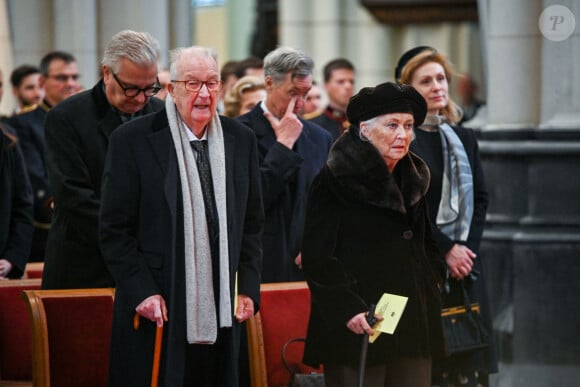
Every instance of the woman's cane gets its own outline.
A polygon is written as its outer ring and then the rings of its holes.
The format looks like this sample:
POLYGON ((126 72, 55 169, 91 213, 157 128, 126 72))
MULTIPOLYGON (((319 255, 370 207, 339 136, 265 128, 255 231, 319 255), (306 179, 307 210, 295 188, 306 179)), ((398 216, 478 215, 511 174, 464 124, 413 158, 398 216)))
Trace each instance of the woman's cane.
MULTIPOLYGON (((359 370, 359 379, 358 386, 363 387, 365 374, 366 363, 367 351, 368 349, 369 335, 366 333, 363 334, 360 359, 359 370)), ((374 316, 376 304, 371 304, 366 318, 367 322, 371 327, 375 324, 376 320, 374 316)))
MULTIPOLYGON (((151 383, 151 387, 157 387, 158 385, 160 359, 162 344, 163 330, 163 326, 157 326, 156 329, 155 341, 153 362, 152 371, 151 383)), ((134 330, 138 330, 140 325, 140 318, 139 314, 135 313, 133 323, 134 330)))

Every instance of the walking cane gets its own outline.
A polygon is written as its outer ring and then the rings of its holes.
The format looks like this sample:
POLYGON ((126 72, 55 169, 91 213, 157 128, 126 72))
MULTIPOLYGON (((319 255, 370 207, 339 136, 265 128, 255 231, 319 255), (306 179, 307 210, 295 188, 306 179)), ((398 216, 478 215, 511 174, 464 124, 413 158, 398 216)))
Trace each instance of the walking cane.
MULTIPOLYGON (((158 385, 160 359, 162 344, 163 330, 163 326, 157 326, 156 330, 153 361, 151 383, 151 387, 157 387, 158 385)), ((139 314, 135 313, 133 323, 134 330, 138 330, 140 325, 140 318, 139 314)))
MULTIPOLYGON (((365 374, 367 351, 368 349, 369 335, 366 333, 363 334, 360 359, 359 370, 359 378, 358 387, 363 387, 365 374)), ((376 304, 371 304, 366 318, 367 323, 372 327, 375 324, 376 320, 374 316, 376 304)))

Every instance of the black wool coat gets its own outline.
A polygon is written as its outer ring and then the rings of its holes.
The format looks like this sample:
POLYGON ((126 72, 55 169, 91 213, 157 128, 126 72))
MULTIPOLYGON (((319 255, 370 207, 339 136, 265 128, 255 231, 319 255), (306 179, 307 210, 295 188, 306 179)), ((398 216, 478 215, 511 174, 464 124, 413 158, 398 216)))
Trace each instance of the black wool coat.
POLYGON ((302 120, 303 128, 300 136, 291 150, 277 141, 273 130, 265 115, 260 103, 253 110, 238 118, 239 121, 253 130, 257 138, 261 180, 266 220, 262 242, 264 255, 262 282, 279 282, 304 280, 303 274, 293 262, 301 248, 308 193, 313 180, 325 163, 331 146, 331 138, 324 129, 310 122, 302 120))
POLYGON ((33 205, 32 192, 25 168, 20 148, 0 131, 0 259, 6 259, 11 262, 13 266, 8 276, 10 278, 20 278, 23 274, 28 259, 33 229, 33 205))
POLYGON ((424 197, 429 181, 429 173, 424 161, 410 153, 398 162, 392 174, 372 144, 360 140, 357 132, 351 128, 349 132, 337 140, 331 152, 326 166, 313 183, 309 199, 302 253, 303 266, 312 295, 311 310, 304 359, 307 364, 328 363, 355 366, 359 364, 361 336, 353 333, 346 327, 346 322, 359 313, 367 311, 371 303, 376 304, 384 292, 409 297, 406 307, 394 335, 382 334, 368 349, 367 365, 385 364, 388 358, 400 356, 417 357, 438 356, 442 351, 442 338, 439 291, 442 264, 430 231, 424 197))
MULTIPOLYGON (((54 216, 47 243, 42 285, 43 289, 107 287, 114 287, 114 280, 105 265, 98 241, 98 219, 100 203, 102 175, 110 136, 116 128, 122 124, 119 114, 114 111, 107 100, 102 79, 91 89, 66 99, 50 110, 45 121, 46 163, 49 181, 54 196, 55 204, 54 216)), ((142 110, 142 115, 163 109, 162 101, 152 98, 142 110)))
MULTIPOLYGON (((164 325, 159 386, 182 386, 186 365, 185 280, 184 236, 182 196, 177 158, 165 110, 126 124, 113 134, 104 173, 100 222, 100 235, 102 250, 108 266, 116 281, 116 288, 111 347, 109 386, 150 386, 152 360, 156 327, 154 323, 142 319, 139 331, 133 329, 132 321, 136 306, 148 297, 159 293, 165 299, 168 311, 168 320, 164 325)), ((259 310, 260 273, 262 256, 260 239, 264 220, 255 137, 249 129, 227 117, 220 117, 223 130, 226 172, 226 202, 231 296, 233 300, 237 272, 238 294, 245 294, 254 300, 255 312, 259 310)), ((237 386, 239 342, 242 325, 234 320, 230 339, 224 344, 225 352, 220 365, 226 374, 227 386, 237 386)))

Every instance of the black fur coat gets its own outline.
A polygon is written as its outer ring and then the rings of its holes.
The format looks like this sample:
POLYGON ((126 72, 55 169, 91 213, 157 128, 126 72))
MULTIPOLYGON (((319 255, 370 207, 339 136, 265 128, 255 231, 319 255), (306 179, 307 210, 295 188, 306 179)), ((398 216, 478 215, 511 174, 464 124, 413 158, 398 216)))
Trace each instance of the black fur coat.
POLYGON ((311 290, 312 302, 304 360, 308 364, 328 363, 358 366, 362 338, 348 330, 345 323, 357 314, 366 311, 371 303, 377 303, 382 294, 386 292, 408 297, 407 305, 394 335, 383 334, 369 347, 367 365, 384 364, 390 356, 420 357, 437 356, 442 353, 443 346, 441 326, 439 291, 442 263, 431 235, 424 196, 429 184, 429 172, 425 163, 411 152, 398 162, 392 174, 373 145, 360 139, 357 132, 351 130, 337 140, 329 156, 327 164, 314 181, 310 193, 302 251, 303 267, 311 290))

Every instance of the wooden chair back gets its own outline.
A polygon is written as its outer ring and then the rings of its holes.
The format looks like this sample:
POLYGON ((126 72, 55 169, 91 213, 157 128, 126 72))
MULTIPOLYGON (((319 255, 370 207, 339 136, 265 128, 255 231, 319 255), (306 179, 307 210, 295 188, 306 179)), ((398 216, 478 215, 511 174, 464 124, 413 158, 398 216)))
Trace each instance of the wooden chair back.
MULTIPOLYGON (((281 351, 284 344, 292 338, 305 337, 310 311, 310 292, 305 281, 281 283, 261 284, 261 291, 260 312, 247 321, 247 328, 251 383, 252 387, 271 387, 286 386, 289 382, 291 375, 284 366, 281 359, 281 351)), ((288 347, 286 354, 291 366, 304 372, 320 371, 307 367, 301 363, 303 352, 303 344, 294 344, 288 347)))
POLYGON ((26 304, 22 297, 23 290, 40 289, 41 279, 36 279, 12 280, 0 281, 0 387, 32 386, 32 336, 30 322, 26 304))
POLYGON ((28 262, 25 268, 24 274, 24 278, 42 278, 44 266, 44 262, 28 262))
POLYGON ((114 294, 114 289, 42 290, 30 290, 24 292, 29 308, 32 323, 33 379, 35 387, 106 387, 108 382, 109 356, 114 294))

